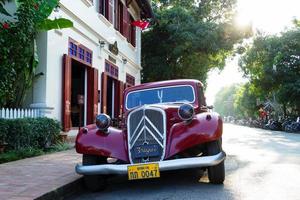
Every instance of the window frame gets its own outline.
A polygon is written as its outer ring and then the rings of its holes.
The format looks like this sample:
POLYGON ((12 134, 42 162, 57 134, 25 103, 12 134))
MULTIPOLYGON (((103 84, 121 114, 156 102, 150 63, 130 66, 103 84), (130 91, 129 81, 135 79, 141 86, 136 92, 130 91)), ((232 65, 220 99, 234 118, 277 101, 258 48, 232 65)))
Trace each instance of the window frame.
POLYGON ((105 73, 114 78, 118 80, 119 78, 119 67, 109 61, 105 59, 105 64, 104 69, 105 73), (109 65, 109 67, 107 70, 107 65, 109 65))
POLYGON ((109 20, 109 0, 99 0, 98 3, 99 1, 98 9, 98 13, 102 15, 108 20, 109 20))
POLYGON ((82 62, 87 65, 92 66, 93 60, 93 51, 88 48, 75 40, 71 38, 69 38, 68 43, 68 55, 74 59, 78 61, 82 62), (72 54, 71 53, 71 44, 73 44, 78 47, 77 48, 75 52, 76 52, 76 55, 72 54), (82 53, 80 53, 80 49, 82 49, 84 53, 83 54, 83 59, 82 57, 82 53), (88 59, 87 54, 90 54, 90 56, 88 59))
POLYGON ((135 77, 131 75, 128 73, 126 73, 126 83, 129 87, 134 86, 135 86, 135 77))

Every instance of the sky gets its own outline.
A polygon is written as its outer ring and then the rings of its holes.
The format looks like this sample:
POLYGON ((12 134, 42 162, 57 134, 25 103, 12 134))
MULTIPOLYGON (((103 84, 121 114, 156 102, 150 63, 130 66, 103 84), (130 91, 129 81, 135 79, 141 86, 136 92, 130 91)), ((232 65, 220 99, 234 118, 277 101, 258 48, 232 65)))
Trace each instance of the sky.
MULTIPOLYGON (((293 18, 300 19, 300 0, 238 0, 237 5, 238 16, 237 19, 238 24, 243 25, 248 23, 252 23, 254 31, 259 30, 270 34, 274 34, 278 33, 291 26, 293 18)), ((207 82, 208 84, 206 92, 206 96, 208 105, 213 105, 216 93, 223 87, 236 83, 240 83, 247 82, 247 80, 243 78, 241 73, 238 68, 238 58, 234 58, 232 59, 227 59, 226 65, 223 71, 216 70, 210 71, 207 82)))

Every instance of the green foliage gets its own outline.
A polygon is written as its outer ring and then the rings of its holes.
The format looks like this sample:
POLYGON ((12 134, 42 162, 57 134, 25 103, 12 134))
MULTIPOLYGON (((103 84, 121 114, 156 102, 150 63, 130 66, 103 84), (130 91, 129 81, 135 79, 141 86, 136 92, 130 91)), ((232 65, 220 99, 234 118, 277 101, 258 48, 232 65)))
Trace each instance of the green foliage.
POLYGON ((254 40, 252 45, 247 48, 245 53, 240 60, 240 66, 244 73, 251 80, 251 86, 255 91, 257 96, 267 99, 274 95, 284 108, 289 107, 293 109, 300 114, 300 58, 299 54, 300 50, 300 26, 294 28, 278 35, 270 35, 266 36, 262 35, 258 35, 254 40))
POLYGON ((217 92, 215 103, 214 101, 215 110, 224 116, 233 116, 239 118, 246 118, 253 117, 251 118, 257 117, 258 112, 258 108, 256 104, 257 94, 256 94, 254 89, 250 83, 247 83, 243 85, 237 84, 222 88, 218 93, 217 92))
POLYGON ((293 22, 296 27, 300 27, 300 20, 296 19, 294 19, 293 22))
POLYGON ((69 20, 62 18, 58 18, 60 19, 53 19, 55 20, 47 19, 41 23, 40 23, 38 27, 40 30, 44 30, 59 29, 68 28, 73 26, 73 23, 69 20))
POLYGON ((68 150, 74 147, 72 145, 68 143, 59 142, 51 146, 47 149, 47 152, 52 152, 63 151, 68 150))
POLYGON ((223 116, 236 116, 236 110, 234 106, 234 103, 236 98, 236 94, 240 88, 242 86, 238 85, 232 85, 230 86, 221 88, 219 92, 217 94, 215 99, 214 106, 215 110, 223 116))
POLYGON ((7 135, 2 136, 8 144, 8 148, 13 150, 17 150, 25 148, 29 148, 42 149, 48 146, 56 141, 60 133, 61 128, 59 122, 55 120, 48 118, 35 118, 37 119, 29 118, 25 118, 23 119, 12 119, 14 120, 6 119, 1 119, 0 124, 0 130, 6 130, 6 132, 3 132, 7 135))
POLYGON ((246 37, 250 36, 251 32, 249 27, 241 28, 237 28, 234 23, 234 15, 233 8, 236 2, 232 0, 220 1, 222 0, 215 1, 209 0, 200 2, 198 6, 192 2, 194 1, 176 0, 170 1, 154 1, 154 7, 158 23, 154 25, 147 31, 143 32, 142 43, 142 64, 143 68, 142 75, 142 80, 145 82, 170 79, 183 78, 194 78, 202 80, 205 84, 207 73, 213 67, 223 68, 225 64, 225 58, 231 54, 235 43, 241 42, 246 37))
MULTIPOLYGON (((8 21, 4 22, 8 28, 4 28, 0 27, 0 103, 0 107, 20 107, 24 101, 27 90, 32 87, 33 83, 40 75, 35 73, 36 68, 38 64, 38 59, 36 43, 36 38, 39 31, 45 31, 58 28, 66 28, 72 26, 72 22, 66 19, 56 19, 52 20, 48 19, 53 10, 58 4, 58 0, 18 0, 16 2, 18 7, 14 17, 17 21, 8 21)), ((5 1, 1 0, 0 8, 3 7, 5 1)))
POLYGON ((258 111, 259 108, 257 107, 256 102, 256 96, 253 92, 249 83, 246 84, 239 88, 240 89, 236 92, 234 102, 234 109, 237 117, 243 118, 256 117, 257 117, 258 111))
POLYGON ((36 156, 43 155, 44 153, 41 149, 37 149, 30 147, 26 148, 24 148, 16 150, 13 150, 0 154, 0 164, 3 163, 9 162, 22 159, 31 157, 36 156))
POLYGON ((10 150, 0 154, 0 164, 3 163, 9 162, 26 158, 42 155, 46 154, 51 153, 68 150, 74 147, 67 143, 58 143, 53 145, 50 148, 46 149, 40 149, 31 147, 21 148, 17 150, 10 150))
POLYGON ((9 126, 7 122, 6 121, 6 120, 0 118, 0 131, 1 129, 0 134, 0 145, 4 143, 5 143, 8 133, 9 126))

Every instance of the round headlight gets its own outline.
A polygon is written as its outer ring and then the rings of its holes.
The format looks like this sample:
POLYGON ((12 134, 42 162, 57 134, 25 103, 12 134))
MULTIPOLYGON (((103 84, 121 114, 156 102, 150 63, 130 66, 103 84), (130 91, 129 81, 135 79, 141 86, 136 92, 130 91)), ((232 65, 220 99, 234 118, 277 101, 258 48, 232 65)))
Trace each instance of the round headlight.
POLYGON ((107 130, 111 124, 111 119, 108 115, 104 114, 101 114, 97 116, 96 119, 96 124, 99 130, 103 131, 107 131, 107 130))
POLYGON ((194 115, 194 109, 192 105, 188 104, 184 104, 180 106, 178 110, 178 114, 181 119, 185 121, 188 121, 192 119, 194 115))

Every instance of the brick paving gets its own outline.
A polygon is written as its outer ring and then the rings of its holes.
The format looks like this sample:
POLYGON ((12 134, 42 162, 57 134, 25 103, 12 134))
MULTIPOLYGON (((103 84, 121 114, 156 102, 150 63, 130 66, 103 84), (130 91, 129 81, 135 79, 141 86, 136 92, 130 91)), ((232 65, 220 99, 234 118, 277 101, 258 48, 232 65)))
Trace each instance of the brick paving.
POLYGON ((75 173, 75 164, 81 162, 81 155, 76 153, 74 149, 66 151, 40 156, 7 163, 3 164, 0 164, 0 200, 8 200, 6 199, 15 200, 24 200, 35 199, 45 194, 55 190, 82 177, 75 173))

